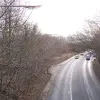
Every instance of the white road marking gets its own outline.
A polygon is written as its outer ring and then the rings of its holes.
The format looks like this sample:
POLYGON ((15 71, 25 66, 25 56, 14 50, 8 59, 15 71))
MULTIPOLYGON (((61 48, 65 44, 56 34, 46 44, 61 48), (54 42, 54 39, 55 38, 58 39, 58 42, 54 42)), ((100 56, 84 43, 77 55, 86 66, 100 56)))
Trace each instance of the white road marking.
POLYGON ((86 66, 87 61, 85 61, 83 66, 83 78, 84 78, 84 84, 85 84, 86 89, 87 93, 90 100, 94 100, 92 99, 93 97, 92 97, 92 94, 89 87, 88 80, 87 81, 86 68, 87 66, 86 66), (91 97, 92 97, 92 98, 91 97))
MULTIPOLYGON (((74 62, 73 61, 70 65, 70 67, 67 72, 64 80, 64 85, 68 84, 67 88, 65 85, 65 88, 63 90, 63 100, 66 100, 66 93, 67 93, 66 89, 68 89, 68 94, 69 96, 68 97, 70 98, 70 83, 71 73, 73 65, 74 62)), ((76 60, 75 59, 75 61, 76 61, 76 60)))
POLYGON ((93 69, 92 62, 89 62, 88 65, 88 69, 92 79, 95 83, 96 87, 100 89, 100 84, 94 73, 93 69))
POLYGON ((50 100, 54 99, 52 100, 58 100, 59 96, 59 94, 62 84, 62 80, 66 72, 66 70, 71 70, 69 69, 70 63, 71 65, 74 61, 74 59, 73 59, 67 63, 66 64, 57 77, 56 82, 54 83, 56 87, 55 88, 53 91, 53 93, 51 97, 52 99, 50 100))
POLYGON ((73 71, 75 67, 75 64, 74 64, 71 69, 70 72, 71 70, 70 82, 70 99, 73 100, 72 93, 72 83, 73 71))

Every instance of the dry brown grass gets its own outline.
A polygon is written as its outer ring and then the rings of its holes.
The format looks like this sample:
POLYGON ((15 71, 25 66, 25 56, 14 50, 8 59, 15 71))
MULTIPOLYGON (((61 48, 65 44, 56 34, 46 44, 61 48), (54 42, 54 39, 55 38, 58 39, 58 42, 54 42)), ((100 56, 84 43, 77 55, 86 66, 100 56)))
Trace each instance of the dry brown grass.
POLYGON ((70 54, 65 53, 60 56, 55 57, 51 60, 53 60, 53 65, 54 65, 58 64, 62 62, 75 55, 77 53, 74 52, 72 53, 68 53, 70 54))
POLYGON ((95 74, 99 81, 100 81, 100 65, 97 59, 93 62, 93 69, 95 74))

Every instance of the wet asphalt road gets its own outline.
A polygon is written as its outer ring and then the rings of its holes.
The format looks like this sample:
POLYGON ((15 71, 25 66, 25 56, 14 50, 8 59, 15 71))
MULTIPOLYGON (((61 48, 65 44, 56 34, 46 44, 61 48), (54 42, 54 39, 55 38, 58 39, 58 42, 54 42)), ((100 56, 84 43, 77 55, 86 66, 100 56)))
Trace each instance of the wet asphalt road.
POLYGON ((100 100, 100 85, 96 77, 95 76, 95 75, 92 68, 92 57, 91 60, 87 61, 84 56, 80 56, 79 59, 71 58, 73 59, 71 59, 65 64, 64 65, 58 72, 53 83, 54 84, 52 89, 48 97, 48 100, 100 100))

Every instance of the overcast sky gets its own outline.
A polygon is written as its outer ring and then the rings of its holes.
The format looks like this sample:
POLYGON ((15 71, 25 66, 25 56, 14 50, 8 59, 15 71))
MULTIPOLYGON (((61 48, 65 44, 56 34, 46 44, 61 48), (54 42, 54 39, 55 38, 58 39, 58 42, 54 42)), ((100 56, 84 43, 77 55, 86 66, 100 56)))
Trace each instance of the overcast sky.
MULTIPOLYGON (((98 12, 99 12, 100 8, 100 1, 98 0, 25 0, 27 5, 34 5, 38 4, 42 5, 42 7, 35 10, 34 10, 29 19, 30 22, 33 22, 31 21, 38 23, 39 27, 40 28, 42 32, 46 33, 59 35, 63 36, 67 36, 71 34, 73 34, 80 30, 84 27, 84 23, 86 19, 92 19, 94 15, 98 12)), ((27 15, 29 15, 29 14, 31 10, 27 12, 27 15)))

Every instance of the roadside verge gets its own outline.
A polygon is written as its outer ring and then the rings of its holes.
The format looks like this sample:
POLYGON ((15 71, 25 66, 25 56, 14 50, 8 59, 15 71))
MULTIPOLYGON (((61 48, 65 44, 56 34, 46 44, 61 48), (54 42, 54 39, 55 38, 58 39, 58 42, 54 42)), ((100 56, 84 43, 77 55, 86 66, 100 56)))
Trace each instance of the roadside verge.
POLYGON ((64 65, 72 59, 74 58, 72 56, 70 59, 66 60, 59 64, 51 66, 50 70, 49 68, 49 73, 51 73, 51 77, 49 82, 47 84, 41 96, 42 96, 42 99, 40 100, 47 100, 48 96, 50 93, 52 89, 55 84, 53 83, 55 79, 56 75, 57 75, 64 65))
POLYGON ((96 58, 93 62, 93 69, 94 73, 96 76, 99 82, 100 82, 100 64, 96 58))

